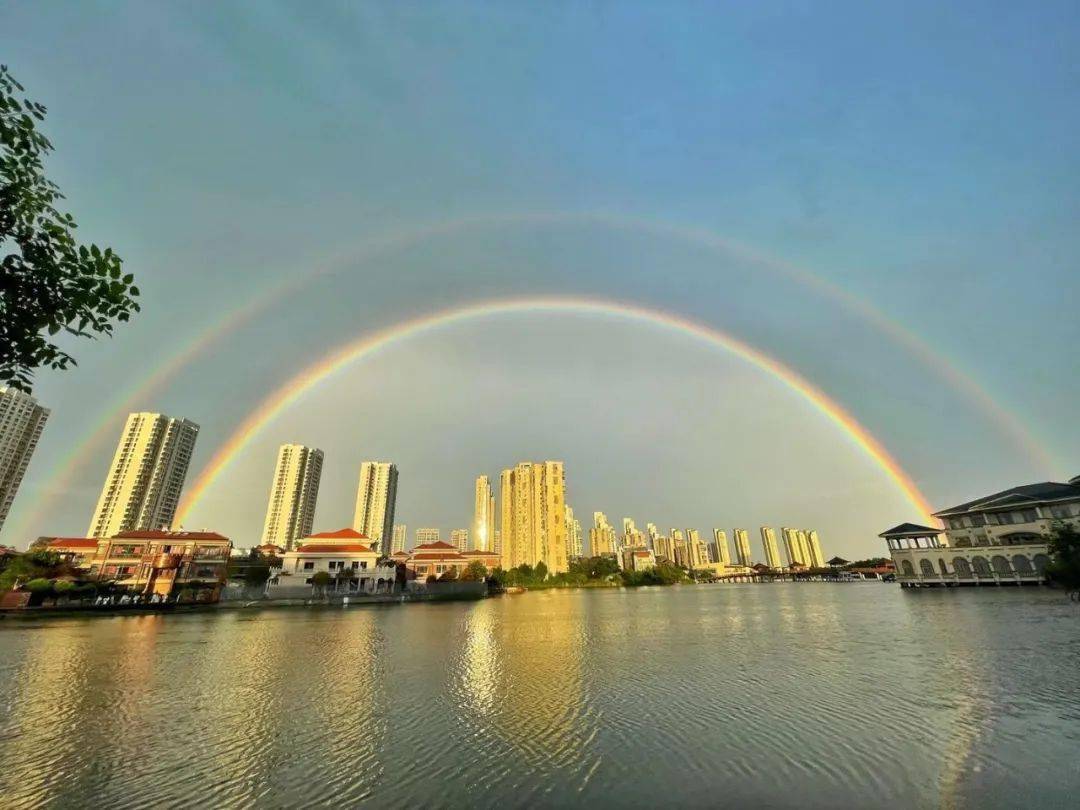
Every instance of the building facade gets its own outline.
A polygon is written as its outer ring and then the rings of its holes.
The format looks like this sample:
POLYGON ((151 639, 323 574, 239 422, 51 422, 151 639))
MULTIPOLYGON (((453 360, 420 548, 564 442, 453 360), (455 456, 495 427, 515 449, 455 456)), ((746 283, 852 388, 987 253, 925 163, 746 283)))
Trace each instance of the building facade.
POLYGON ((48 538, 45 547, 65 557, 91 581, 110 581, 144 595, 162 598, 179 597, 182 591, 191 592, 195 585, 199 586, 195 599, 202 601, 216 601, 226 580, 226 570, 232 544, 227 537, 213 532, 160 531, 125 531, 111 538, 48 538))
POLYGON ((825 568, 826 564, 818 533, 816 530, 806 530, 805 534, 807 546, 807 552, 809 556, 811 566, 815 568, 825 568))
POLYGON ((381 554, 388 556, 391 552, 392 530, 394 518, 398 480, 398 471, 395 464, 388 462, 364 461, 361 466, 359 483, 353 525, 353 529, 369 538, 381 554))
POLYGON ((49 415, 49 410, 40 406, 32 396, 9 386, 0 386, 0 531, 3 526, 49 415))
POLYGON ((309 536, 312 531, 324 457, 323 451, 297 444, 285 444, 279 448, 273 480, 271 486, 261 543, 275 545, 290 550, 298 539, 309 536))
POLYGON ((87 533, 90 537, 113 537, 123 532, 138 530, 163 530, 171 527, 179 501, 200 426, 190 421, 158 413, 140 412, 128 416, 107 477, 87 533))
POLYGON ((393 526, 392 553, 403 551, 406 549, 407 541, 407 526, 404 524, 396 524, 393 526))
POLYGON ((468 529, 462 528, 450 530, 450 544, 459 551, 463 552, 469 549, 469 534, 468 529))
POLYGON ((415 535, 415 547, 428 544, 441 542, 440 531, 438 528, 428 527, 421 527, 416 530, 415 535))
POLYGON ((615 529, 609 522, 605 512, 594 512, 594 522, 589 534, 590 540, 590 553, 593 557, 617 555, 617 539, 615 529))
POLYGON ((583 532, 580 520, 576 519, 572 508, 568 506, 565 507, 566 519, 567 541, 567 550, 568 560, 580 559, 584 555, 583 538, 583 532))
POLYGON ((714 555, 717 563, 724 566, 731 565, 731 557, 725 530, 714 528, 713 532, 714 540, 714 555))
POLYGON ((496 518, 496 503, 489 477, 485 475, 481 475, 476 479, 475 488, 473 531, 473 544, 476 549, 488 551, 493 550, 496 518))
POLYGON ((782 569, 782 564, 778 548, 776 534, 774 529, 763 525, 760 529, 761 539, 765 557, 765 564, 768 568, 778 571, 782 569))
POLYGON ((944 522, 945 530, 909 523, 902 524, 878 535, 885 539, 895 566, 897 580, 903 587, 1027 584, 1043 582, 1050 559, 1048 536, 1056 523, 1080 527, 1080 479, 1079 475, 1064 483, 1046 482, 1015 487, 937 512, 935 516, 944 522))
POLYGON ((752 556, 749 538, 747 530, 736 528, 733 532, 737 565, 748 568, 752 566, 752 556))
MULTIPOLYGON (((281 568, 271 585, 270 595, 274 596, 273 589, 301 585, 310 586, 316 573, 325 572, 335 580, 341 580, 346 591, 368 591, 365 580, 375 573, 380 554, 369 538, 352 528, 345 528, 335 531, 317 533, 297 540, 294 547, 283 555, 281 568)), ((384 570, 381 579, 392 579, 393 575, 384 570)))
POLYGON ((503 567, 507 569, 526 564, 533 566, 543 562, 551 574, 568 571, 565 505, 565 482, 564 467, 561 461, 540 462, 522 462, 501 474, 502 515, 501 534, 503 567))

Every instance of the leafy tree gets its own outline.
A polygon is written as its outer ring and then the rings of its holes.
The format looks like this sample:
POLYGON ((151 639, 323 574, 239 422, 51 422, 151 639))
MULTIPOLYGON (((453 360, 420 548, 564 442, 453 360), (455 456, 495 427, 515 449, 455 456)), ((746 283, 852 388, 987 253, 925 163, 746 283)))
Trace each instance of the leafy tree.
POLYGON ((539 582, 544 582, 547 578, 549 570, 544 562, 540 560, 535 567, 534 572, 535 579, 539 582))
POLYGON ((466 567, 461 577, 462 581, 483 581, 487 575, 487 569, 482 562, 475 560, 466 567))
POLYGON ((65 369, 76 361, 50 339, 61 332, 78 338, 112 334, 114 321, 126 322, 140 308, 134 299, 140 294, 131 274, 122 274, 121 259, 111 249, 77 243, 73 233, 77 226, 72 216, 55 208, 63 196, 57 185, 45 177, 43 159, 54 147, 36 127, 46 116, 45 106, 21 97, 25 88, 0 64, 0 254, 0 289, 0 381, 29 392, 34 369, 41 367, 65 369))
POLYGON ((1046 570, 1050 579, 1071 591, 1080 591, 1080 532, 1072 524, 1056 523, 1052 528, 1048 543, 1052 562, 1046 570))
POLYGON ((326 571, 319 571, 314 574, 311 579, 311 584, 314 590, 320 594, 324 594, 327 586, 331 583, 331 575, 326 571))
POLYGON ((456 581, 458 578, 458 573, 456 567, 450 567, 439 577, 439 581, 456 581))
POLYGON ((33 579, 50 579, 71 573, 71 569, 57 553, 49 551, 29 551, 14 557, 0 575, 0 591, 10 590, 17 581, 24 583, 33 579))

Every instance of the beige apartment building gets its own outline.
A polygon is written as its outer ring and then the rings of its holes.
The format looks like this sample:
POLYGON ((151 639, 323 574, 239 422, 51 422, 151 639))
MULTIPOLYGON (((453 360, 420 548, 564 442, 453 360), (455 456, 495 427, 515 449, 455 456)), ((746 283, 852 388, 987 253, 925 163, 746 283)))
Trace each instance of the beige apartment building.
POLYGON ((469 551, 469 533, 467 528, 459 528, 451 530, 450 535, 450 544, 460 552, 469 551))
POLYGON ((272 544, 290 551, 298 539, 309 536, 312 531, 324 457, 323 451, 297 444, 284 444, 279 449, 269 496, 262 537, 262 544, 272 544))
POLYGON ((492 551, 494 543, 496 512, 496 503, 489 477, 485 474, 476 478, 473 529, 473 542, 475 550, 492 551))
POLYGON ((737 528, 733 530, 736 558, 736 564, 748 568, 752 566, 752 556, 749 538, 747 530, 737 528))
POLYGON ((364 461, 361 466, 353 526, 355 530, 369 538, 381 555, 388 556, 391 552, 391 545, 398 479, 398 471, 395 464, 388 462, 364 461))
POLYGON ((723 529, 714 528, 713 532, 716 561, 719 565, 726 566, 731 565, 731 558, 726 533, 723 529))
POLYGON ((502 473, 502 518, 501 531, 503 568, 510 568, 525 564, 534 566, 543 561, 551 574, 568 571, 565 502, 565 482, 564 467, 561 461, 540 462, 523 462, 502 473))
POLYGON ((0 386, 0 530, 2 528, 49 415, 49 410, 41 406, 32 396, 9 386, 0 386))
POLYGON ((107 477, 87 533, 91 537, 114 537, 124 531, 166 529, 172 526, 200 426, 188 420, 175 418, 159 413, 139 412, 128 416, 107 477))
POLYGON ((393 527, 392 553, 400 552, 405 550, 407 543, 407 525, 403 524, 395 524, 393 527))
POLYGON ((415 535, 415 545, 418 547, 422 545, 426 545, 441 542, 440 531, 438 528, 430 527, 421 527, 416 530, 415 535))
POLYGON ((765 565, 774 570, 782 570, 782 565, 777 543, 777 537, 774 529, 763 525, 760 529, 760 534, 765 556, 765 565))
POLYGON ((806 530, 805 534, 807 547, 807 552, 809 556, 811 566, 815 568, 822 568, 826 567, 825 559, 820 542, 817 530, 806 530))
POLYGON ((618 543, 615 529, 609 522, 605 512, 594 512, 594 522, 589 534, 590 538, 590 554, 595 557, 616 555, 618 543))
POLYGON ((568 560, 578 559, 582 557, 584 553, 583 540, 583 530, 580 520, 576 519, 572 508, 568 506, 565 507, 566 518, 567 540, 567 548, 568 560))

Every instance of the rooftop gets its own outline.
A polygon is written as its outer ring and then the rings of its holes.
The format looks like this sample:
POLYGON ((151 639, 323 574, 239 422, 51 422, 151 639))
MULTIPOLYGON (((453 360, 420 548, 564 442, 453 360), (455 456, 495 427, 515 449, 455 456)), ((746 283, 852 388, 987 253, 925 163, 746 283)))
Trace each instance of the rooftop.
POLYGON ((313 543, 304 543, 293 553, 314 554, 325 554, 360 553, 370 554, 374 552, 369 546, 357 543, 352 544, 346 543, 323 544, 313 543))
POLYGON ((939 517, 997 508, 1013 505, 1027 504, 1032 505, 1045 502, 1080 498, 1080 476, 1066 483, 1052 482, 1044 482, 1014 487, 937 512, 934 516, 939 517))
POLYGON ((338 530, 318 533, 302 539, 341 539, 370 540, 367 536, 359 532, 352 528, 347 527, 338 530))
POLYGON ((117 534, 111 539, 138 539, 151 540, 156 539, 179 540, 207 540, 228 541, 227 537, 216 532, 202 531, 178 531, 156 530, 136 530, 117 534))
POLYGON ((910 523, 903 523, 877 535, 883 539, 896 538, 912 538, 936 536, 941 534, 941 529, 910 523))

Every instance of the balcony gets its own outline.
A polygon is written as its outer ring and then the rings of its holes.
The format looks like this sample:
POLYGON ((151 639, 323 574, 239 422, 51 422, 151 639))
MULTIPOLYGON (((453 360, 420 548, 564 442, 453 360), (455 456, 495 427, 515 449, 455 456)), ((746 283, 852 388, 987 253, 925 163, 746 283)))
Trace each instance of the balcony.
POLYGON ((179 568, 182 558, 182 554, 164 553, 160 553, 154 559, 152 565, 153 568, 164 570, 174 570, 179 568))

